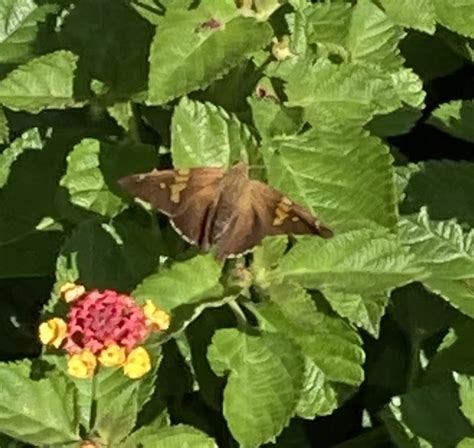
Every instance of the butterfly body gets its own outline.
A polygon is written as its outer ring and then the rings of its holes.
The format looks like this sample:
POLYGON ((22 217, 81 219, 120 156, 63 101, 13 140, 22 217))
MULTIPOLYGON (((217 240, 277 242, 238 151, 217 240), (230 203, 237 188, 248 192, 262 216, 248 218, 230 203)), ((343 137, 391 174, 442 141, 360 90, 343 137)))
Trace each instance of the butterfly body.
POLYGON ((120 184, 133 195, 147 202, 168 216, 173 226, 184 239, 207 252, 214 246, 220 259, 241 254, 253 248, 267 235, 290 234, 314 234, 326 237, 332 236, 332 232, 315 219, 307 209, 293 202, 278 191, 262 182, 250 179, 247 165, 239 163, 228 169, 211 167, 171 170, 154 170, 148 173, 131 175, 121 179, 120 184))

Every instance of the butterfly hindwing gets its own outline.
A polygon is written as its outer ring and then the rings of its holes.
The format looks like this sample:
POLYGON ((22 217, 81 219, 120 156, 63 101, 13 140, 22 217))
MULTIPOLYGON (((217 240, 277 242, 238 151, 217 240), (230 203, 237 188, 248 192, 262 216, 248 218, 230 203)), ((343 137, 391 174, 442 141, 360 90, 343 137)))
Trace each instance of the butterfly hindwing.
POLYGON ((259 181, 250 180, 247 185, 246 192, 241 194, 237 204, 235 213, 225 232, 217 243, 217 254, 220 259, 244 253, 261 242, 264 237, 272 235, 291 234, 299 235, 304 234, 313 234, 328 238, 332 236, 332 231, 324 226, 305 208, 293 202, 277 190, 259 181))

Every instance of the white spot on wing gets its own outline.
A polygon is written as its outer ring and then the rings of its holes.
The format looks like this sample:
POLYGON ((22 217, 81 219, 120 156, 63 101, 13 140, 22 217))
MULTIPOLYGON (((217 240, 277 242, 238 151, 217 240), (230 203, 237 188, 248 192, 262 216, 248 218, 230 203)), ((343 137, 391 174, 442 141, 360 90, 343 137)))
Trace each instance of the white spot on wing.
POLYGON ((172 219, 169 219, 169 221, 171 225, 178 235, 185 241, 193 245, 194 245, 198 246, 198 242, 192 240, 185 235, 184 234, 177 226, 172 219))

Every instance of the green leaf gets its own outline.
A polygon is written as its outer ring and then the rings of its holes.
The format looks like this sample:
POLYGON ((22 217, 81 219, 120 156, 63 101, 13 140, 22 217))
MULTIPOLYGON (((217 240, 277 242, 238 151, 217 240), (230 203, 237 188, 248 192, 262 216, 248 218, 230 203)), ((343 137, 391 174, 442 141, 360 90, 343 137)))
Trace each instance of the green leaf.
POLYGON ((413 343, 418 344, 448 329, 452 322, 459 317, 459 314, 445 301, 438 296, 430 292, 419 283, 414 283, 398 289, 392 293, 389 314, 396 322, 408 340, 413 343))
POLYGON ((107 108, 108 112, 123 129, 128 132, 131 130, 131 123, 133 119, 133 111, 131 102, 118 102, 107 108))
POLYGON ((423 31, 429 34, 434 34, 436 26, 436 19, 434 7, 432 0, 381 0, 382 7, 385 9, 386 13, 391 20, 398 25, 423 31))
POLYGON ((281 135, 290 135, 295 134, 300 131, 304 124, 303 113, 302 109, 298 108, 289 108, 281 104, 276 103, 274 99, 270 98, 257 98, 254 96, 249 101, 252 110, 253 120, 258 131, 263 139, 281 135))
POLYGON ((384 70, 392 70, 400 68, 404 61, 397 46, 406 33, 398 26, 377 6, 369 0, 358 1, 352 8, 342 2, 318 4, 306 9, 308 28, 308 42, 318 44, 318 51, 327 56, 335 56, 347 61, 357 62, 363 65, 378 65, 384 70))
POLYGON ((406 60, 406 65, 411 68, 425 81, 427 81, 452 74, 462 66, 464 62, 461 56, 457 55, 443 40, 438 33, 434 36, 430 36, 420 32, 410 32, 406 38, 401 42, 400 47, 403 55, 406 60), (436 58, 431 57, 432 54, 436 54, 436 58))
MULTIPOLYGON (((130 212, 125 212, 114 220, 111 225, 103 225, 94 221, 87 221, 77 226, 66 241, 62 250, 61 257, 75 257, 80 282, 90 288, 108 289, 112 288, 122 291, 130 291, 148 274, 153 270, 158 260, 158 241, 155 224, 151 222, 151 216, 137 216, 130 212)), ((66 263, 60 263, 63 270, 66 263)), ((59 273, 59 278, 64 275, 59 273)))
POLYGON ((183 98, 175 110, 172 121, 172 137, 171 150, 175 166, 182 167, 211 166, 228 166, 239 160, 247 160, 247 150, 257 146, 248 128, 244 125, 233 115, 229 115, 225 110, 210 103, 201 103, 183 98))
POLYGON ((449 30, 444 28, 440 28, 437 34, 440 36, 444 43, 446 43, 449 48, 459 56, 465 60, 472 62, 474 61, 474 38, 467 38, 449 30))
POLYGON ((472 438, 468 437, 464 439, 456 445, 456 448, 474 448, 474 438, 472 438))
POLYGON ((239 332, 235 329, 223 329, 216 332, 208 351, 208 356, 212 369, 221 376, 230 371, 224 394, 223 412, 232 434, 242 448, 256 447, 271 440, 280 433, 294 414, 299 399, 304 367, 303 359, 294 344, 280 333, 265 333, 259 336, 250 336, 239 332))
POLYGON ((53 53, 38 57, 10 72, 5 78, 0 81, 0 104, 14 110, 21 110, 33 113, 37 113, 45 109, 63 109, 67 107, 73 107, 75 103, 73 92, 74 73, 76 69, 78 57, 71 52, 60 50, 53 53))
POLYGON ((351 55, 351 60, 367 64, 376 64, 382 66, 385 70, 398 68, 402 65, 403 59, 400 55, 398 47, 399 42, 405 35, 402 29, 395 25, 385 14, 382 10, 369 0, 359 0, 353 10, 347 41, 347 47, 351 55))
POLYGON ((253 279, 254 283, 265 290, 271 286, 271 280, 272 270, 277 266, 285 251, 288 245, 288 238, 285 234, 284 236, 267 237, 258 245, 253 253, 253 262, 251 268, 253 275, 253 279))
MULTIPOLYGON (((7 182, 0 191, 0 209, 4 212, 0 213, 0 243, 10 243, 26 236, 36 231, 39 224, 46 216, 55 216, 54 203, 60 176, 64 167, 65 154, 69 147, 71 136, 67 137, 60 131, 54 131, 51 136, 42 137, 42 150, 38 148, 40 144, 37 138, 36 130, 24 135, 29 137, 20 146, 27 147, 31 146, 35 149, 22 152, 17 148, 7 150, 7 157, 3 159, 3 167, 7 169, 7 182), (11 166, 8 173, 9 159, 19 152, 17 159, 11 166)), ((3 182, 6 174, 2 174, 3 182)))
POLYGON ((46 5, 38 6, 33 0, 2 0, 0 3, 0 28, 2 31, 0 34, 0 63, 14 63, 23 62, 35 54, 35 44, 38 37, 39 24, 45 21, 48 14, 56 12, 57 8, 55 5, 46 5))
MULTIPOLYGON (((113 445, 123 440, 133 429, 135 425, 138 413, 137 392, 138 383, 136 382, 122 389, 122 386, 113 391, 108 397, 101 397, 97 405, 97 415, 94 428, 98 433, 103 441, 108 445, 113 445)), ((124 376, 122 371, 118 371, 118 375, 124 376)))
POLYGON ((359 230, 338 235, 328 241, 312 237, 302 238, 283 258, 274 274, 306 287, 352 294, 371 295, 390 291, 395 288, 411 282, 420 277, 423 273, 408 250, 400 245, 398 239, 393 235, 380 230, 359 230))
POLYGON ((425 208, 418 215, 402 219, 400 226, 400 237, 403 242, 410 247, 410 251, 414 254, 418 263, 422 265, 430 275, 423 279, 424 285, 430 290, 440 295, 465 314, 474 317, 474 230, 465 235, 461 226, 454 221, 431 222, 425 208))
MULTIPOLYGON (((326 376, 311 357, 311 353, 303 353, 306 355, 305 362, 305 369, 302 392, 300 400, 297 406, 297 414, 299 417, 311 420, 318 416, 322 416, 331 415, 339 406, 338 394, 328 381, 326 376)), ((301 340, 302 349, 305 350, 306 344, 311 342, 301 340)), ((341 398, 341 402, 344 400, 341 398)))
POLYGON ((215 259, 211 253, 207 255, 198 255, 186 261, 174 263, 170 268, 161 270, 145 278, 143 282, 134 290, 133 295, 137 300, 143 303, 148 299, 154 301, 156 305, 165 310, 170 311, 181 305, 190 304, 196 304, 204 300, 214 299, 221 296, 223 292, 222 286, 219 282, 222 266, 215 259))
POLYGON ((345 43, 352 13, 351 5, 341 2, 327 2, 323 3, 318 3, 306 9, 308 28, 308 43, 329 43, 338 45, 343 47, 345 43))
POLYGON ((407 105, 412 108, 420 109, 424 108, 424 100, 426 95, 424 91, 422 82, 418 75, 414 73, 411 69, 401 69, 391 74, 391 80, 393 84, 393 88, 395 93, 403 104, 407 105))
POLYGON ((438 161, 433 160, 419 163, 419 170, 410 177, 409 183, 405 190, 406 199, 401 206, 402 213, 406 214, 417 213, 421 207, 426 206, 431 220, 443 220, 455 218, 462 222, 474 227, 474 212, 473 197, 470 193, 474 188, 474 163, 448 160, 438 161))
POLYGON ((341 292, 323 288, 322 291, 333 309, 341 316, 346 318, 353 324, 366 330, 368 333, 377 338, 379 334, 380 326, 380 322, 384 314, 388 303, 389 297, 388 293, 366 294, 360 294, 348 292, 341 292))
POLYGON ((303 422, 298 420, 292 420, 289 426, 284 429, 284 430, 277 439, 274 444, 264 446, 266 448, 311 448, 311 446, 307 432, 305 426, 303 422))
POLYGON ((437 20, 445 27, 461 35, 474 38, 474 8, 471 0, 432 0, 434 4, 437 20))
POLYGON ((269 182, 275 187, 288 194, 290 198, 309 207, 318 218, 335 231, 365 227, 374 223, 392 228, 396 225, 397 217, 394 177, 391 155, 378 139, 370 136, 365 132, 336 133, 328 131, 306 133, 302 135, 275 138, 261 148, 266 162, 269 182), (359 166, 359 170, 354 170, 353 166, 359 166))
POLYGON ((99 214, 106 217, 113 217, 120 213, 125 207, 125 205, 121 198, 113 194, 106 185, 104 177, 100 169, 100 157, 101 145, 99 141, 94 139, 85 139, 80 143, 75 145, 73 150, 67 157, 68 167, 64 176, 61 180, 60 185, 65 187, 69 191, 71 200, 73 204, 99 214))
MULTIPOLYGON (((180 424, 158 430, 154 435, 148 435, 138 438, 137 442, 144 448, 183 448, 187 447, 212 448, 218 448, 216 442, 206 434, 191 426, 184 425, 180 424)), ((126 444, 125 447, 129 448, 126 444)))
POLYGON ((233 67, 244 61, 251 54, 269 43, 271 36, 271 26, 267 23, 240 16, 232 0, 208 0, 201 3, 198 8, 191 10, 169 10, 158 28, 150 50, 149 103, 154 104, 161 104, 195 90, 204 88, 223 75, 233 67), (205 23, 211 19, 217 20, 219 28, 206 27, 205 23))
POLYGON ((474 378, 471 376, 460 375, 454 372, 454 377, 456 382, 459 386, 459 397, 461 402, 461 406, 460 408, 465 417, 470 421, 471 425, 474 425, 474 378))
POLYGON ((62 232, 50 231, 36 231, 18 240, 5 244, 0 244, 0 278, 19 278, 49 276, 54 273, 56 258, 63 240, 63 236, 62 232))
POLYGON ((9 130, 8 121, 4 113, 3 109, 0 108, 0 144, 8 142, 9 136, 9 130))
POLYGON ((382 138, 408 134, 413 128, 422 116, 422 113, 417 109, 405 106, 395 111, 384 115, 376 115, 368 125, 367 127, 370 133, 382 138))
POLYGON ((388 73, 376 66, 363 63, 348 63, 334 64, 321 57, 316 63, 301 61, 289 75, 286 90, 290 106, 299 106, 305 108, 307 121, 316 129, 340 129, 341 124, 346 127, 362 126, 369 121, 376 114, 387 114, 399 108, 405 103, 415 108, 421 108, 423 104, 424 94, 421 81, 410 69, 401 69, 392 73, 388 73))
POLYGON ((199 387, 199 391, 206 403, 213 409, 220 410, 222 405, 222 393, 225 383, 225 379, 220 377, 215 374, 209 364, 207 353, 208 347, 216 330, 235 326, 235 315, 232 311, 230 306, 225 306, 218 308, 208 308, 201 313, 186 329, 185 337, 182 341, 186 343, 187 351, 188 364, 199 387))
POLYGON ((13 164, 25 150, 41 150, 43 147, 43 140, 37 127, 24 132, 21 136, 14 140, 0 155, 0 188, 4 186, 7 182, 10 171, 13 164))
POLYGON ((265 302, 258 305, 254 309, 264 329, 283 332, 293 339, 305 357, 305 370, 303 388, 297 410, 299 416, 312 419, 317 415, 329 415, 345 398, 338 390, 341 385, 353 387, 359 385, 362 381, 364 376, 362 366, 364 359, 364 353, 361 347, 361 340, 356 331, 341 318, 329 315, 321 310, 304 289, 296 285, 288 283, 282 283, 271 288, 271 302, 265 302))
POLYGON ((241 119, 247 120, 249 107, 246 98, 254 93, 256 84, 262 76, 261 70, 257 67, 253 58, 247 60, 233 68, 221 78, 213 82, 210 86, 203 90, 195 92, 191 94, 192 99, 198 101, 211 103, 224 109, 229 113, 234 113, 241 119))
POLYGON ((446 447, 455 446, 457 442, 471 433, 471 427, 460 411, 456 385, 452 382, 427 386, 416 389, 405 395, 393 398, 382 414, 383 419, 396 446, 407 447, 417 446, 428 447, 446 447))
POLYGON ((126 143, 118 145, 109 145, 94 139, 86 138, 76 145, 73 150, 68 156, 67 160, 68 164, 66 172, 60 183, 69 193, 70 203, 87 210, 110 218, 119 214, 127 206, 118 195, 123 193, 118 184, 118 179, 126 174, 133 172, 144 172, 154 167, 155 159, 155 153, 154 148, 148 145, 126 143))
POLYGON ((73 385, 62 376, 58 375, 51 375, 44 379, 34 381, 30 377, 30 364, 27 360, 17 364, 9 363, 0 363, 0 381, 2 385, 0 392, 0 431, 7 434, 16 439, 39 446, 70 443, 79 440, 78 424, 75 417, 75 394, 73 385))
POLYGON ((472 319, 458 320, 452 325, 452 327, 441 342, 435 354, 431 359, 425 374, 425 383, 438 383, 452 380, 453 371, 459 374, 473 376, 474 374, 474 357, 471 348, 474 335, 474 327, 472 319))
POLYGON ((457 100, 442 104, 438 108, 433 111, 427 122, 439 129, 446 132, 455 137, 460 138, 469 142, 474 143, 474 130, 472 124, 474 121, 474 101, 468 101, 457 100))
POLYGON ((129 95, 146 90, 149 66, 148 59, 149 48, 153 37, 154 27, 135 12, 127 2, 119 2, 112 0, 102 0, 98 2, 91 0, 82 0, 71 9, 65 18, 60 34, 61 45, 79 56, 81 61, 81 69, 91 78, 99 80, 106 84, 108 89, 107 98, 126 100, 129 95))
MULTIPOLYGON (((88 432, 99 431, 104 439, 118 441, 122 439, 133 429, 138 412, 149 398, 153 391, 156 374, 161 361, 161 351, 148 350, 151 358, 152 370, 139 380, 131 379, 125 376, 122 368, 105 368, 100 366, 92 379, 83 379, 71 378, 77 390, 77 410, 81 424, 88 432)), ((51 359, 62 372, 67 376, 67 369, 66 358, 62 356, 51 359)))

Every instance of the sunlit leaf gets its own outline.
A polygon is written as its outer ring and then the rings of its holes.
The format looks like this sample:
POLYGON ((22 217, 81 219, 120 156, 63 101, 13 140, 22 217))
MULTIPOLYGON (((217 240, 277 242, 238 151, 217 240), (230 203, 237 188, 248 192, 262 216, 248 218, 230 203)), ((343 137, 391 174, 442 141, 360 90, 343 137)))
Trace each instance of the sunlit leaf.
POLYGON ((73 92, 74 73, 76 69, 78 57, 71 52, 60 50, 56 52, 38 57, 10 72, 5 78, 0 81, 0 104, 14 110, 22 110, 37 113, 45 109, 61 109, 74 106, 75 102, 73 92))

